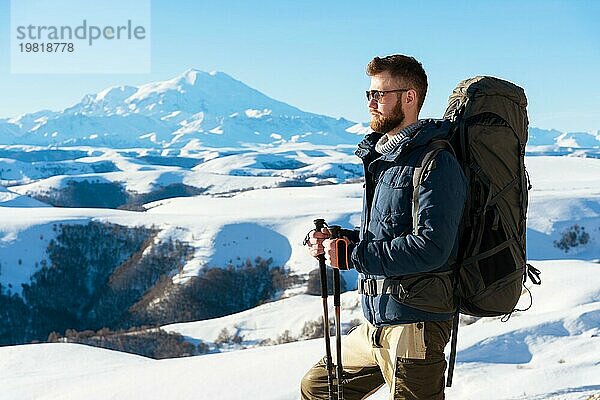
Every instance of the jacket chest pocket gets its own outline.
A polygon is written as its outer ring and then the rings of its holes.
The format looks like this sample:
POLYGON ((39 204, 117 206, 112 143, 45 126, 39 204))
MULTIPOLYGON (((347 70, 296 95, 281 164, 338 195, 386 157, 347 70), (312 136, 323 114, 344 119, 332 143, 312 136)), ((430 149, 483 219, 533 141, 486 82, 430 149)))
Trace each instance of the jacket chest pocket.
POLYGON ((388 226, 391 230, 395 231, 399 228, 403 229, 406 225, 410 225, 411 213, 412 189, 412 182, 413 168, 406 166, 394 166, 382 172, 378 181, 375 193, 374 206, 374 212, 373 219, 377 219, 382 224, 388 226))

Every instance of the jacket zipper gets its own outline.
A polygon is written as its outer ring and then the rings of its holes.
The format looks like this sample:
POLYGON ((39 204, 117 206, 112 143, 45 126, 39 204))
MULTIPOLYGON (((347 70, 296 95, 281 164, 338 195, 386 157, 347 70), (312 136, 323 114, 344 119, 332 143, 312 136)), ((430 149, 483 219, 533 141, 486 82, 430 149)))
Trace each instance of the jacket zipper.
MULTIPOLYGON (((366 207, 365 218, 363 229, 363 241, 367 238, 368 227, 370 223, 371 208, 373 204, 377 188, 377 184, 375 181, 375 175, 368 171, 368 166, 377 160, 371 160, 368 164, 365 162, 363 163, 365 171, 365 198, 366 202, 365 207, 366 207), (371 196, 368 194, 371 193, 371 196)), ((376 324, 375 307, 375 296, 367 296, 367 300, 370 304, 369 311, 371 315, 371 322, 374 326, 376 324)), ((372 277, 369 273, 368 278, 372 277)))

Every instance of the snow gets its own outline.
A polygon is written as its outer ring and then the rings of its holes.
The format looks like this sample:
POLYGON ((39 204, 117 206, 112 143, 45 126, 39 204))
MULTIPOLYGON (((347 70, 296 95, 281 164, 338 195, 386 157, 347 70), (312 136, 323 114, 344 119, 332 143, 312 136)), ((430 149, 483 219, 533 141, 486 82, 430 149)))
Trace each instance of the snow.
POLYGON ((249 118, 261 118, 265 116, 271 115, 272 111, 267 109, 261 110, 260 110, 249 109, 245 110, 245 115, 249 118))
POLYGON ((0 186, 0 207, 49 207, 49 206, 41 202, 26 196, 23 196, 19 194, 9 190, 2 186, 0 186))
POLYGON ((529 208, 527 224, 528 257, 535 259, 556 259, 576 256, 583 259, 593 259, 600 258, 598 247, 600 239, 600 160, 590 158, 568 157, 540 157, 526 157, 526 166, 529 172, 533 188, 529 193, 529 208), (567 254, 549 244, 558 239, 561 233, 575 224, 586 227, 586 231, 590 236, 590 242, 595 245, 573 249, 567 254))
POLYGON ((586 195, 600 194, 600 164, 597 159, 573 157, 559 157, 538 156, 534 157, 526 157, 526 167, 531 176, 532 189, 532 195, 536 196, 538 192, 561 192, 566 196, 572 195, 573 191, 577 191, 577 194, 586 195))
MULTIPOLYGON (((362 168, 357 157, 348 154, 348 150, 342 146, 309 146, 305 143, 285 143, 279 146, 250 146, 244 149, 209 149, 190 145, 183 149, 162 149, 160 154, 156 150, 143 149, 117 150, 106 148, 96 148, 94 157, 84 157, 71 161, 29 163, 7 159, 0 159, 0 168, 4 170, 2 177, 11 183, 10 190, 24 195, 41 194, 65 187, 70 181, 95 180, 119 183, 129 190, 145 193, 176 182, 207 189, 206 194, 222 194, 234 191, 280 186, 290 180, 294 182, 319 183, 326 180, 342 182, 360 177, 362 168), (197 159, 197 166, 190 168, 155 164, 140 157, 157 156, 183 156, 197 159), (101 163, 109 163, 115 172, 93 173, 94 168, 101 163)), ((89 151, 89 147, 76 147, 84 151, 89 151)))
MULTIPOLYGON (((208 398, 229 399, 250 398, 290 400, 299 398, 299 383, 303 375, 324 353, 322 338, 281 345, 248 349, 179 359, 157 360, 79 345, 61 343, 0 347, 0 371, 1 399, 117 399, 126 398, 163 399, 208 398)), ((599 276, 600 264, 572 260, 559 262, 534 262, 542 271, 544 285, 533 287, 534 305, 525 313, 517 313, 506 323, 493 319, 483 319, 460 329, 458 359, 453 387, 446 390, 448 399, 542 399, 583 400, 600 391, 600 364, 597 356, 600 352, 600 281, 589 277, 599 276), (565 293, 565 287, 576 287, 575 293, 560 300, 556 293, 565 293)), ((320 297, 296 296, 274 303, 270 303, 253 310, 216 320, 173 325, 166 327, 195 337, 215 337, 214 332, 233 323, 241 327, 244 335, 267 336, 284 329, 296 330, 307 319, 320 315, 320 297)), ((387 399, 385 386, 370 398, 377 400, 387 399)), ((343 305, 347 302, 355 293, 345 293, 343 305)))
MULTIPOLYGON (((207 343, 213 343, 223 328, 227 329, 231 332, 235 332, 244 337, 243 346, 257 346, 261 340, 270 338, 274 340, 287 329, 293 337, 299 337, 306 321, 320 321, 322 317, 322 300, 320 296, 313 296, 302 294, 259 306, 253 309, 239 313, 205 321, 167 325, 162 327, 165 331, 179 333, 193 341, 201 340, 207 343)), ((354 291, 341 294, 342 324, 346 324, 355 319, 362 319, 362 312, 359 295, 354 291)), ((334 316, 332 308, 329 315, 334 316)))
MULTIPOLYGON (((0 369, 4 371, 10 365, 10 371, 0 377, 0 383, 3 389, 0 398, 7 399, 120 399, 124 398, 165 399, 201 398, 206 399, 233 399, 248 398, 259 399, 292 398, 297 389, 301 373, 296 365, 277 362, 273 357, 272 349, 258 349, 238 353, 228 361, 229 365, 224 365, 220 355, 212 355, 189 359, 185 365, 178 360, 164 360, 158 361, 111 354, 115 352, 83 346, 59 344, 48 344, 37 346, 18 346, 0 349, 1 359, 0 369), (30 358, 21 360, 17 369, 9 361, 21 358, 30 348, 33 352, 30 358), (259 371, 270 377, 269 381, 257 379, 259 371), (42 361, 49 358, 53 360, 50 366, 42 361), (61 358, 61 353, 66 351, 71 354, 61 358), (26 375, 20 374, 23 370, 31 372, 26 375)), ((306 347, 296 343, 280 346, 290 358, 307 361, 317 355, 321 348, 320 343, 313 342, 307 352, 306 347)))
POLYGON ((358 123, 346 129, 346 133, 347 132, 359 135, 363 135, 368 133, 371 131, 370 128, 369 124, 366 124, 358 123))
POLYGON ((94 167, 98 166, 103 161, 108 161, 98 158, 94 159, 82 160, 83 159, 68 161, 39 161, 33 162, 4 158, 0 158, 0 179, 6 185, 14 185, 22 183, 27 183, 35 180, 39 180, 57 175, 71 175, 84 174, 94 172, 94 167))
MULTIPOLYGON (((600 390, 600 366, 597 356, 600 352, 600 291, 599 264, 576 260, 533 262, 542 272, 543 285, 532 288, 534 302, 530 311, 515 314, 506 324, 494 319, 484 319, 459 330, 458 362, 456 386, 449 391, 449 398, 548 399, 584 399, 600 390), (468 382, 478 382, 470 386, 468 382)), ((527 298, 520 303, 529 303, 527 298)))
MULTIPOLYGON (((8 230, 4 227, 0 228, 0 272, 2 281, 12 293, 20 294, 22 291, 22 285, 30 282, 31 275, 40 268, 43 261, 47 262, 47 256, 45 251, 50 241, 55 238, 56 234, 53 229, 53 223, 39 224, 33 226, 29 226, 25 223, 19 226, 13 226, 8 230), (19 252, 14 250, 19 248, 19 252)), ((70 220, 70 224, 81 222, 76 220, 70 220)))

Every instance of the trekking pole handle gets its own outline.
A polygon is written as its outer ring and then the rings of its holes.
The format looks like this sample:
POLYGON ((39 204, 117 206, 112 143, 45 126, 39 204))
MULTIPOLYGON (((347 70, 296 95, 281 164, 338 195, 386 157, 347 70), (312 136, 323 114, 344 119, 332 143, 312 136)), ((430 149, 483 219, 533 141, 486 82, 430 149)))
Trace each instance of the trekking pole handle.
POLYGON ((332 226, 328 226, 328 228, 331 234, 331 239, 336 239, 341 238, 341 226, 337 225, 330 225, 332 226))
MULTIPOLYGON (((318 257, 320 268, 324 270, 321 272, 325 274, 325 278, 321 277, 321 290, 322 298, 326 298, 328 294, 327 281, 326 277, 325 254, 319 254, 318 257)), ((318 218, 313 221, 315 225, 315 231, 320 233, 327 224, 324 219, 318 218)))
MULTIPOLYGON (((341 284, 340 280, 339 269, 334 269, 334 273, 333 277, 334 281, 334 306, 340 306, 341 304, 340 292, 341 292, 340 288, 341 284)), ((341 227, 337 225, 333 225, 328 227, 331 233, 331 239, 341 239, 341 227)))
POLYGON ((316 219, 313 220, 313 221, 315 225, 315 230, 320 232, 326 225, 327 227, 327 225, 324 219, 320 218, 316 219))

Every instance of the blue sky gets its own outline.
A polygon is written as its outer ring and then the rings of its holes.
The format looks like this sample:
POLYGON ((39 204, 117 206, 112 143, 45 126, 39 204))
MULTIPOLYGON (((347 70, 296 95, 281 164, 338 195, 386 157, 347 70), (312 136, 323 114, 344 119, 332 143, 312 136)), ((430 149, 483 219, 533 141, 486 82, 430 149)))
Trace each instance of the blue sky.
POLYGON ((438 117, 442 115, 449 94, 459 80, 478 74, 494 75, 514 82, 524 87, 528 96, 531 126, 569 131, 600 130, 600 1, 369 1, 253 1, 152 1, 151 49, 151 74, 11 74, 9 56, 10 1, 0 0, 0 118, 46 109, 60 110, 77 102, 87 93, 93 93, 113 85, 142 83, 172 78, 189 68, 223 71, 270 96, 308 111, 359 121, 369 120, 363 93, 369 82, 363 68, 373 56, 400 53, 412 55, 422 62, 429 76, 430 88, 421 117, 438 117))

